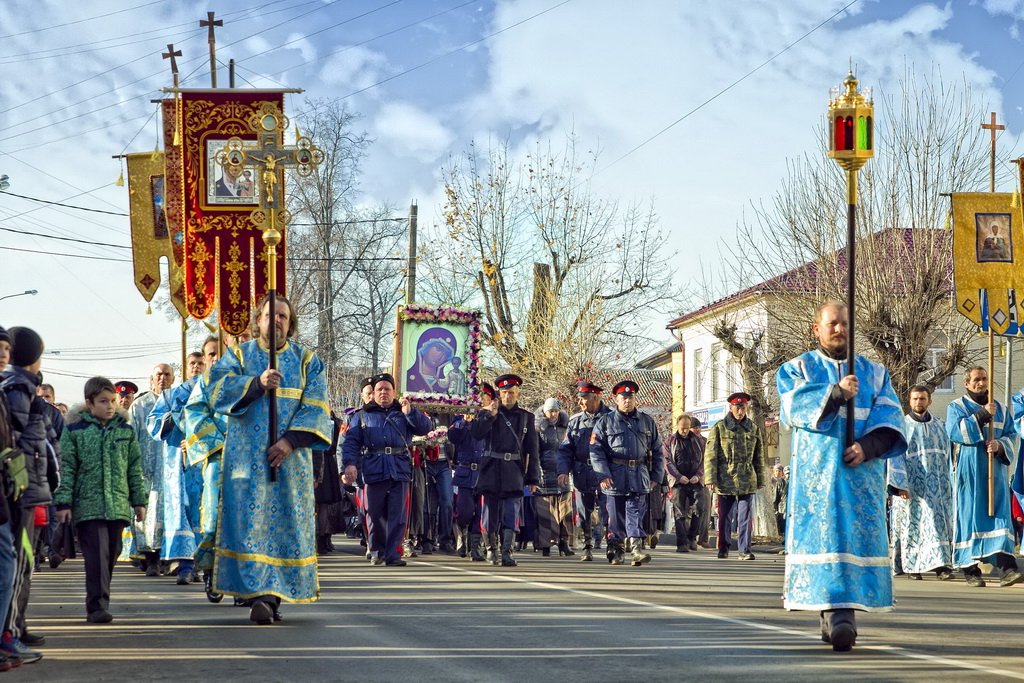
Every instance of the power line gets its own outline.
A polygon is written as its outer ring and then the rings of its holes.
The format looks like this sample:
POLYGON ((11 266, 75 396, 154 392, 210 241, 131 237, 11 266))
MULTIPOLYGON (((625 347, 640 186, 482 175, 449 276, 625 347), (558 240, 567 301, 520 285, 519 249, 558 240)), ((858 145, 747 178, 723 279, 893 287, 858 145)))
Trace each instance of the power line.
POLYGON ((46 204, 85 211, 118 216, 127 216, 130 215, 126 213, 95 209, 67 204, 59 202, 41 199, 14 193, 2 189, 0 193, 9 195, 28 200, 46 204))
POLYGON ((120 245, 66 237, 13 229, 0 226, 0 230, 12 233, 63 241, 78 243, 94 246, 101 246, 125 249, 131 249, 131 246, 120 245))
POLYGON ((0 35, 0 39, 6 39, 29 34, 38 33, 58 28, 61 28, 100 19, 162 3, 164 0, 153 0, 150 2, 128 8, 69 22, 49 26, 42 28, 4 35, 0 35))
POLYGON ((132 259, 127 259, 108 257, 92 256, 80 254, 63 253, 40 250, 35 250, 5 246, 0 246, 0 249, 4 250, 40 254, 54 256, 76 258, 91 260, 132 263, 132 259))
POLYGON ((628 157, 712 102, 767 65, 844 12, 860 0, 853 0, 796 40, 788 45, 765 61, 706 100, 608 164, 594 174, 600 173, 628 157))

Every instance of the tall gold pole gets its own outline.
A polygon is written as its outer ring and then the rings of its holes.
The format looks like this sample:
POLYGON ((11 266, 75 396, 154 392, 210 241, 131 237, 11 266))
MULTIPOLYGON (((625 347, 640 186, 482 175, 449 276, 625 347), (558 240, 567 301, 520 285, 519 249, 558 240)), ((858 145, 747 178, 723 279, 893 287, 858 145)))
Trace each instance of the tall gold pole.
MULTIPOLYGON (((272 207, 269 210, 269 228, 263 232, 263 237, 267 250, 267 258, 268 273, 267 278, 269 299, 268 304, 270 319, 268 329, 269 353, 269 368, 277 370, 276 298, 276 276, 277 247, 281 240, 281 234, 276 228, 276 208, 272 207)), ((276 443, 278 428, 278 416, 275 389, 268 389, 269 405, 268 420, 269 448, 276 443)), ((275 482, 277 478, 277 467, 270 467, 270 481, 275 482)))
MULTIPOLYGON (((982 123, 981 127, 990 131, 990 192, 995 193, 996 134, 998 130, 1004 130, 1005 126, 997 123, 997 117, 995 112, 990 112, 990 123, 982 123)), ((988 345, 988 394, 990 403, 995 403, 994 360, 994 333, 989 320, 988 345)), ((995 482, 994 471, 995 463, 993 454, 988 452, 988 472, 987 485, 988 499, 988 516, 995 517, 995 482)), ((995 415, 993 415, 988 427, 988 441, 994 440, 995 415)), ((991 302, 989 298, 989 311, 991 309, 991 302)), ((986 290, 986 298, 988 299, 988 294, 986 290)))

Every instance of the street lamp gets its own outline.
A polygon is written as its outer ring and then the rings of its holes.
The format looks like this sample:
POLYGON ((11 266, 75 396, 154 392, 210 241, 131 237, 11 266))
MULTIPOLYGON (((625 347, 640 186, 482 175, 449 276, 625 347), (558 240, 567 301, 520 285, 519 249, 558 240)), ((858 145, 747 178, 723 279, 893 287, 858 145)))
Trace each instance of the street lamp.
MULTIPOLYGON (((828 109, 829 147, 829 157, 833 159, 846 171, 848 212, 847 229, 847 306, 849 318, 847 336, 847 373, 855 374, 854 332, 855 326, 855 226, 857 195, 857 173, 874 154, 873 105, 869 91, 862 92, 858 88, 858 81, 851 70, 844 81, 842 93, 836 87, 831 91, 828 109)), ((846 446, 854 444, 855 401, 851 400, 847 403, 846 446)))
POLYGON ((0 297, 0 300, 2 300, 19 296, 30 295, 35 295, 39 292, 34 289, 30 290, 26 290, 22 292, 4 296, 0 297))

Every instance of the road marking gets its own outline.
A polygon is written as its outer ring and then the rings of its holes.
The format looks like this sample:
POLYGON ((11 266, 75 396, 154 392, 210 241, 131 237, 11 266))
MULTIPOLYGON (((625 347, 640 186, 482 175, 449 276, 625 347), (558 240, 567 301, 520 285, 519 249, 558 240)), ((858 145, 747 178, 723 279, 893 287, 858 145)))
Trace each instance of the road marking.
MULTIPOLYGON (((475 576, 485 576, 513 583, 518 583, 545 589, 560 591, 585 597, 600 599, 703 619, 712 620, 740 626, 798 637, 804 639, 820 642, 820 635, 816 633, 809 633, 785 627, 749 621, 743 619, 667 605, 663 605, 640 600, 579 589, 507 575, 474 570, 421 560, 414 560, 415 564, 424 565, 475 576)), ((994 668, 970 662, 916 652, 895 646, 881 645, 863 645, 858 644, 857 648, 898 655, 907 658, 950 667, 969 670, 1021 680, 1024 680, 1024 673, 994 668)))

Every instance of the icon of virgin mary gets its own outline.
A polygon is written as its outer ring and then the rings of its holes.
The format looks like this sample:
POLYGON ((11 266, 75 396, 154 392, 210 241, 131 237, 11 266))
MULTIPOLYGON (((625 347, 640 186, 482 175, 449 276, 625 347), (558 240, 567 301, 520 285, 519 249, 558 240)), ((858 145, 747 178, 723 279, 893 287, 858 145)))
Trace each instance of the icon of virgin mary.
POLYGON ((447 385, 442 374, 445 368, 456 355, 456 342, 452 332, 442 327, 432 327, 424 331, 420 336, 416 346, 416 362, 406 371, 406 383, 404 389, 408 391, 434 393, 443 393, 447 385))

